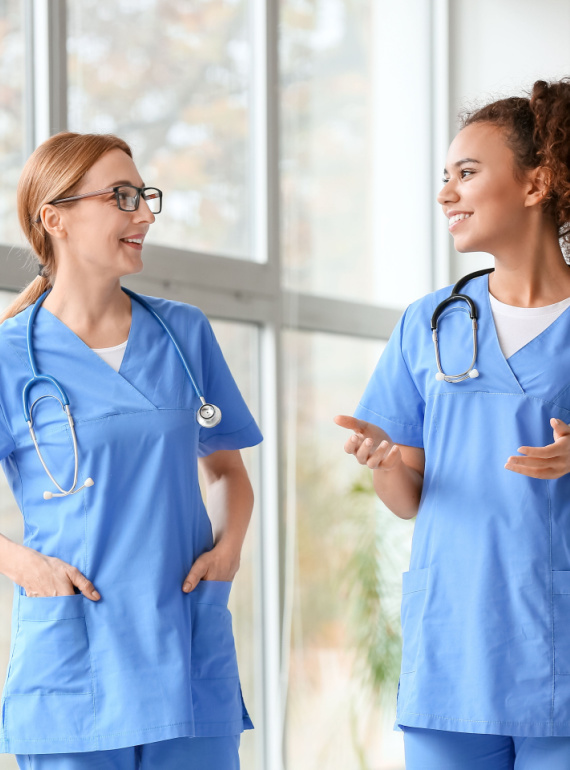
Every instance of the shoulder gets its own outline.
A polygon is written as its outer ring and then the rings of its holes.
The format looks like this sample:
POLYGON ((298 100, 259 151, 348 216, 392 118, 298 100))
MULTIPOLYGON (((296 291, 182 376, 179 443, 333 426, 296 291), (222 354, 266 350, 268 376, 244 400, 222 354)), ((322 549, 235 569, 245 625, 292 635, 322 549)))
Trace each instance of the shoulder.
POLYGON ((29 306, 18 314, 5 320, 0 326, 0 360, 4 360, 5 356, 16 351, 21 351, 25 353, 27 346, 27 328, 29 316, 33 307, 29 306))
POLYGON ((427 325, 427 329, 431 332, 430 326, 431 318, 437 306, 445 299, 450 296, 453 286, 453 284, 429 293, 411 303, 404 312, 403 321, 403 327, 408 328, 417 325, 427 325))
POLYGON ((149 295, 137 294, 146 303, 165 320, 174 326, 182 328, 192 325, 196 325, 206 328, 210 328, 210 322, 202 310, 195 306, 182 302, 149 295))

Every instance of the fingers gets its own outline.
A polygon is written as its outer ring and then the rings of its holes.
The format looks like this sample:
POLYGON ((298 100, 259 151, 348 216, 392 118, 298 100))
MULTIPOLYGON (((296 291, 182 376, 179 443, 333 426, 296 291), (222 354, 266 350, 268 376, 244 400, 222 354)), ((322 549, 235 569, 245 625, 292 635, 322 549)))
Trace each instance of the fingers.
POLYGON ((367 425, 365 421, 360 420, 351 416, 345 415, 338 415, 334 417, 334 422, 341 427, 360 433, 364 432, 367 425))
POLYGON ((508 470, 530 477, 541 479, 556 479, 561 477, 566 472, 563 466, 563 462, 552 458, 540 459, 514 456, 509 458, 504 467, 508 470))
POLYGON ((95 601, 100 600, 100 595, 96 590, 93 584, 76 568, 70 567, 67 574, 72 584, 77 587, 86 598, 95 601))
POLYGON ((184 581, 182 588, 183 591, 187 593, 192 591, 196 586, 206 575, 208 571, 208 561, 202 554, 194 563, 190 571, 184 581))
POLYGON ((376 469, 381 466, 388 471, 401 461, 401 454, 397 445, 393 444, 386 440, 381 441, 379 445, 375 446, 374 442, 371 438, 367 438, 353 434, 347 441, 344 446, 345 450, 348 454, 353 454, 357 460, 362 465, 366 465, 372 469, 376 469))
POLYGON ((528 447, 524 446, 517 449, 518 452, 528 457, 550 459, 559 455, 560 451, 559 447, 555 443, 540 447, 528 447))
POLYGON ((383 441, 378 448, 369 458, 366 464, 372 469, 377 469, 381 467, 385 470, 390 470, 396 466, 402 459, 399 447, 395 444, 390 445, 388 441, 383 441))

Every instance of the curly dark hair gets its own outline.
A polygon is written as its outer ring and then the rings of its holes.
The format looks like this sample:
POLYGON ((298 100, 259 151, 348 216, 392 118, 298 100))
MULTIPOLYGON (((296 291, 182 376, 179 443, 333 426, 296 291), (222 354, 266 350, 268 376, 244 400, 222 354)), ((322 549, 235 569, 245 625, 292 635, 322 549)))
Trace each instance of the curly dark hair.
POLYGON ((460 127, 463 128, 476 122, 488 122, 504 129, 507 143, 514 155, 517 169, 524 171, 542 166, 548 173, 548 191, 543 202, 543 209, 554 218, 566 259, 570 257, 570 78, 564 78, 559 81, 548 82, 541 80, 535 82, 527 97, 511 97, 492 102, 472 112, 467 112, 460 116, 460 127))

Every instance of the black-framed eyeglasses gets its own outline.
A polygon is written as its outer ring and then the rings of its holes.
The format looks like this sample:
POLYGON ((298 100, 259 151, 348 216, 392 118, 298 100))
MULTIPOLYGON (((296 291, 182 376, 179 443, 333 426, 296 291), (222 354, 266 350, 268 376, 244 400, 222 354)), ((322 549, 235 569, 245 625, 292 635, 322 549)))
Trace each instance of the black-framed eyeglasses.
MULTIPOLYGON (((157 188, 151 187, 143 187, 141 188, 130 185, 119 185, 92 192, 53 200, 49 203, 53 205, 65 202, 69 202, 110 193, 114 193, 117 205, 120 210, 130 212, 137 210, 139 206, 141 195, 149 207, 151 213, 156 214, 161 213, 162 203, 162 191, 157 188)), ((37 222, 41 219, 39 216, 37 222)))

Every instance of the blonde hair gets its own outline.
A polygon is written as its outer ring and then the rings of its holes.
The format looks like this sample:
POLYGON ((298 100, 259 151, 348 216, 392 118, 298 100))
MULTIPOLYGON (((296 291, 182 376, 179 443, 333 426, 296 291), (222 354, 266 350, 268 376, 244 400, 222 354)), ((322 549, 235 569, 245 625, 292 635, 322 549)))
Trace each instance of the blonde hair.
POLYGON ((43 205, 59 198, 71 196, 87 172, 101 156, 113 149, 120 149, 132 158, 132 153, 128 144, 118 137, 110 134, 81 134, 69 132, 60 132, 42 143, 29 158, 22 171, 17 188, 17 206, 20 225, 41 267, 41 272, 14 300, 0 317, 0 323, 20 312, 33 303, 52 285, 52 279, 55 275, 55 257, 51 240, 39 216, 43 205))

